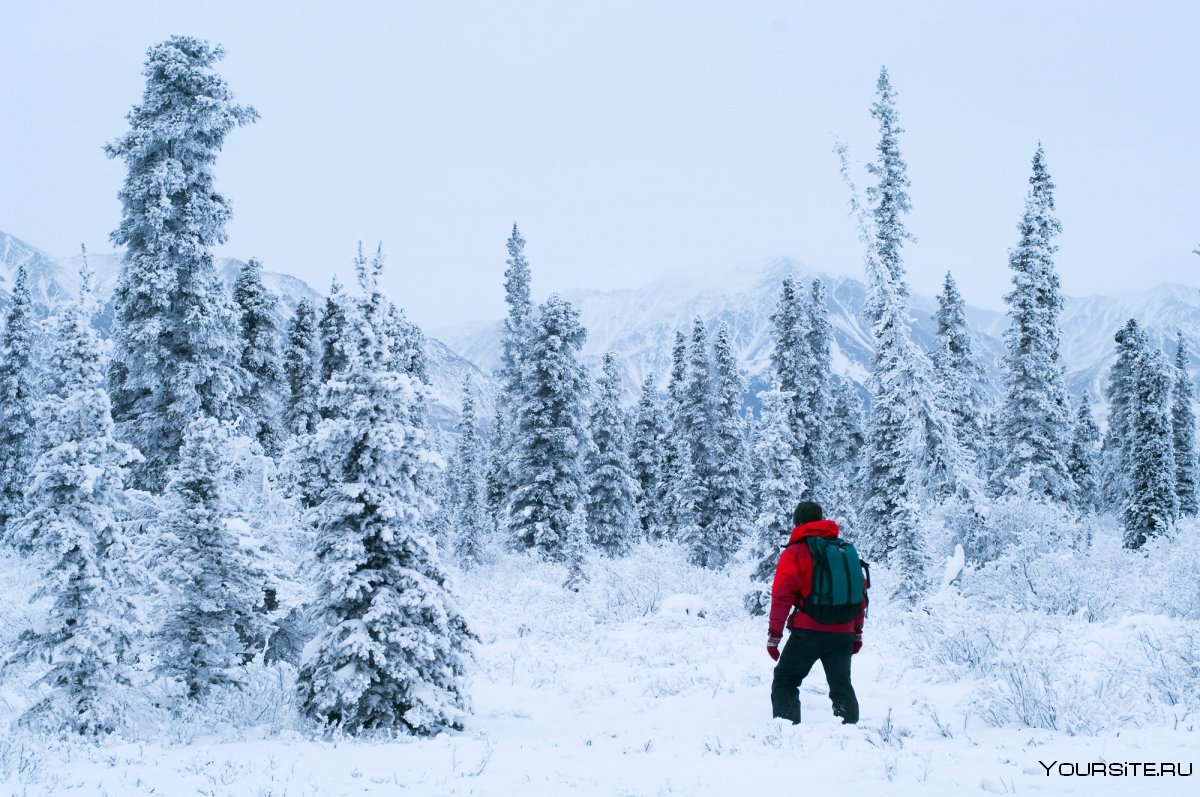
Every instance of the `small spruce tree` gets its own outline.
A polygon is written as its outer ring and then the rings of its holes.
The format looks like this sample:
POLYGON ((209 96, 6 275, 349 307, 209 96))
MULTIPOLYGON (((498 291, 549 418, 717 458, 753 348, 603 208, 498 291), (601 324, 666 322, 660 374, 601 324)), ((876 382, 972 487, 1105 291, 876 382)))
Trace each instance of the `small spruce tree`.
POLYGON ((1194 390, 1189 368, 1189 351, 1181 330, 1178 334, 1174 387, 1172 401, 1172 445, 1174 456, 1176 476, 1176 491, 1180 515, 1191 517, 1197 514, 1197 488, 1200 477, 1198 473, 1196 445, 1196 421, 1193 408, 1194 390))
POLYGON ((601 375, 594 396, 590 425, 592 442, 587 459, 587 472, 590 482, 587 504, 587 527, 589 540, 598 549, 609 555, 625 554, 634 542, 638 520, 636 510, 638 487, 629 458, 629 446, 625 415, 621 407, 621 376, 615 355, 609 353, 604 356, 601 375))
POLYGON ((214 687, 241 683, 237 669, 252 653, 249 641, 262 638, 265 575, 250 551, 243 548, 233 519, 234 510, 228 498, 228 466, 229 431, 213 418, 199 417, 185 429, 179 461, 167 488, 166 504, 158 522, 158 541, 166 567, 163 576, 171 591, 170 604, 159 632, 160 669, 185 685, 188 699, 200 699, 214 687))
POLYGON ((1099 449, 1100 439, 1099 429, 1093 417, 1090 402, 1085 392, 1080 398, 1076 413, 1068 459, 1068 471, 1075 489, 1074 504, 1081 512, 1094 512, 1098 509, 1099 491, 1100 453, 1099 449))
POLYGON ((710 533, 710 544, 718 549, 726 562, 731 561, 746 536, 751 517, 750 462, 746 442, 742 399, 745 389, 731 341, 728 325, 721 324, 714 339, 715 403, 712 435, 714 442, 713 500, 713 516, 710 533))
POLYGON ((426 525, 433 506, 417 484, 430 453, 424 421, 414 416, 418 395, 428 389, 413 375, 396 371, 387 325, 388 305, 378 286, 383 263, 381 252, 368 264, 361 247, 354 264, 364 296, 347 316, 346 367, 322 387, 321 404, 339 409, 321 422, 316 433, 327 475, 319 505, 311 513, 317 532, 316 553, 323 574, 315 605, 324 628, 306 650, 297 679, 301 705, 307 715, 353 732, 374 729, 405 729, 424 736, 459 727, 466 707, 464 681, 473 639, 460 613, 426 525))
POLYGON ((792 511, 799 499, 806 491, 801 475, 802 469, 791 445, 790 409, 793 398, 778 388, 758 393, 762 408, 757 438, 754 445, 755 479, 755 515, 752 522, 750 541, 750 560, 757 563, 751 575, 752 588, 744 600, 747 610, 756 615, 769 611, 771 582, 782 548, 786 543, 790 532, 792 511))
POLYGON ((300 299, 287 329, 287 344, 283 366, 287 384, 287 399, 284 418, 286 432, 291 435, 306 435, 314 432, 320 419, 317 399, 319 390, 320 358, 316 311, 309 299, 300 299))
POLYGON ((241 353, 242 387, 239 399, 242 415, 242 426, 248 435, 259 442, 268 456, 278 456, 285 436, 282 427, 282 406, 285 389, 285 373, 279 346, 280 338, 277 317, 277 297, 263 285, 261 262, 252 257, 240 270, 234 285, 233 296, 239 319, 241 353))
POLYGON ((630 456, 634 477, 638 483, 637 496, 637 512, 643 534, 652 538, 661 537, 666 521, 661 501, 663 487, 666 477, 664 470, 664 448, 668 443, 668 429, 664 420, 662 403, 655 387, 654 377, 651 373, 645 380, 636 410, 630 456))
POLYGON ((49 390, 38 411, 44 437, 28 489, 29 512, 13 522, 17 536, 47 552, 49 569, 39 593, 53 601, 44 622, 20 637, 8 661, 42 659, 50 664, 38 681, 42 689, 23 719, 55 731, 61 728, 83 735, 103 735, 118 728, 130 696, 134 611, 126 595, 130 547, 120 520, 127 505, 125 489, 126 467, 138 459, 137 451, 116 441, 101 364, 101 346, 91 326, 90 273, 84 260, 81 300, 60 313, 49 357, 49 390))

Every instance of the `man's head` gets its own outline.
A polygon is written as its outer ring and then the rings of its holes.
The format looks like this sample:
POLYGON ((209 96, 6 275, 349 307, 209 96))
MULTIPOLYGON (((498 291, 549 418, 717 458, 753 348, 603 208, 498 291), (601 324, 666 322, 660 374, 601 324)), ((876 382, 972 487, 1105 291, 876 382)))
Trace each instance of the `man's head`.
POLYGON ((813 522, 818 521, 823 519, 823 511, 820 505, 811 501, 802 501, 796 505, 793 515, 793 525, 798 526, 813 522))

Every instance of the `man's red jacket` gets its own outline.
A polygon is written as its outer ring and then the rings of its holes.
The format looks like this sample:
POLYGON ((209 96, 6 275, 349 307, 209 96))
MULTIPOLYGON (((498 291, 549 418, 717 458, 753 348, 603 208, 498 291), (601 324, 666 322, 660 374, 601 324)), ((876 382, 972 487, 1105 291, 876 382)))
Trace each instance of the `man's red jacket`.
POLYGON ((866 613, 867 599, 864 591, 863 609, 855 620, 837 624, 820 624, 804 612, 791 610, 806 599, 812 583, 813 559, 807 544, 792 545, 808 536, 835 538, 839 535, 839 528, 834 521, 826 519, 804 524, 794 528, 789 539, 789 545, 781 554, 774 577, 769 624, 769 635, 771 639, 781 638, 785 626, 794 629, 804 629, 838 633, 857 633, 862 631, 866 613))

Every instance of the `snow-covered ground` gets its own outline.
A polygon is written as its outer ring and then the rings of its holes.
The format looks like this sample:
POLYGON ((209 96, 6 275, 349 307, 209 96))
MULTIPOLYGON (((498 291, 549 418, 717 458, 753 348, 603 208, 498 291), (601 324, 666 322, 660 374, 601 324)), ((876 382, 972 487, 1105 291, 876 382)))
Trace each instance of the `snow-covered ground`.
MULTIPOLYGON (((1088 617, 1086 611, 1054 615, 1018 604, 984 612, 980 598, 951 587, 911 614, 887 603, 888 573, 878 571, 864 649, 854 660, 854 678, 863 711, 859 726, 842 726, 832 717, 819 665, 802 688, 803 724, 796 727, 770 719, 771 662, 765 651, 765 619, 747 617, 741 601, 749 582, 744 568, 718 574, 690 568, 677 548, 642 546, 629 559, 591 561, 591 580, 578 594, 562 590, 565 569, 515 554, 459 579, 460 598, 481 640, 472 690, 474 709, 463 732, 423 740, 409 737, 362 739, 323 735, 298 719, 291 709, 291 667, 252 667, 245 691, 226 693, 189 718, 162 720, 148 694, 139 740, 91 745, 36 736, 13 727, 0 732, 0 793, 19 795, 246 795, 250 797, 353 795, 732 795, 808 793, 837 784, 853 794, 1193 794, 1194 777, 1049 776, 1039 762, 1198 762, 1197 686, 1200 682, 1197 622, 1153 614, 1088 617)), ((13 634, 30 616, 28 572, 11 558, 0 565, 1 634, 13 634)), ((2 694, 10 716, 26 699, 9 680, 2 694)), ((1195 584, 1178 584, 1185 601, 1194 599, 1195 584)), ((1033 590, 1045 575, 1029 575, 1033 590)), ((1101 583, 1096 595, 1118 586, 1101 583)))

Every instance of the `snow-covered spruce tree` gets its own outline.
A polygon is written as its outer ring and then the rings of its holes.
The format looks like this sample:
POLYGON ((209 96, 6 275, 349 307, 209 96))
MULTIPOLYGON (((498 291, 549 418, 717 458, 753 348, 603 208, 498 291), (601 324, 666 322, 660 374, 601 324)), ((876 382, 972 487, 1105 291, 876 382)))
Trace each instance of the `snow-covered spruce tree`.
POLYGON ((863 315, 870 321, 875 350, 869 386, 871 407, 862 466, 862 488, 865 499, 861 514, 864 547, 868 555, 889 562, 898 576, 894 597, 911 602, 918 597, 924 586, 923 548, 916 505, 929 496, 950 495, 963 468, 952 422, 939 405, 929 377, 930 365, 911 339, 901 248, 910 237, 900 216, 910 210, 906 166, 900 154, 897 136, 900 131, 893 103, 894 94, 884 68, 878 81, 878 100, 871 109, 880 126, 879 159, 868 167, 878 182, 867 190, 872 220, 859 219, 869 243, 866 259, 869 292, 863 315))
POLYGON ((524 252, 525 242, 515 222, 506 244, 508 255, 504 277, 505 300, 507 309, 501 343, 501 364, 496 375, 501 393, 501 400, 497 402, 497 413, 492 438, 497 455, 491 458, 488 477, 490 486, 489 491, 499 514, 505 512, 513 490, 518 486, 512 471, 512 461, 509 456, 514 446, 513 436, 516 432, 518 421, 514 411, 524 404, 524 361, 531 347, 537 319, 530 293, 531 270, 524 252))
MULTIPOLYGON (((420 327, 407 319, 402 310, 389 301, 384 328, 389 339, 388 344, 391 360, 388 365, 390 370, 406 374, 424 385, 429 386, 429 376, 425 352, 426 338, 420 327)), ((410 417, 413 423, 423 427, 428 418, 428 391, 423 390, 416 395, 413 406, 410 410, 410 417)), ((436 465, 432 461, 426 462, 417 480, 418 488, 427 491, 443 480, 436 465)), ((376 258, 382 258, 381 250, 376 253, 376 258)), ((431 438, 431 447, 436 447, 431 438)))
POLYGON ((391 367, 399 372, 408 374, 423 383, 429 384, 428 366, 425 355, 426 337, 420 327, 407 319, 402 309, 393 304, 389 303, 385 328, 390 338, 389 346, 392 358, 391 367))
POLYGON ((680 485, 680 496, 686 496, 681 505, 692 507, 693 519, 681 541, 688 547, 692 561, 700 566, 718 570, 726 564, 737 542, 714 536, 721 530, 716 523, 718 453, 715 435, 716 419, 716 400, 712 359, 707 330, 702 320, 698 316, 694 321, 687 351, 687 364, 680 411, 682 430, 690 455, 690 472, 685 472, 689 482, 680 485))
POLYGON ((463 684, 470 654, 471 636, 455 605, 433 542, 425 527, 431 506, 416 484, 429 455, 426 426, 412 418, 418 395, 428 389, 418 379, 394 369, 387 324, 388 304, 379 287, 382 256, 367 262, 360 249, 355 266, 364 296, 347 315, 346 366, 322 387, 321 405, 339 409, 321 422, 315 435, 327 473, 320 504, 310 513, 317 529, 316 551, 322 574, 315 606, 326 628, 307 646, 297 679, 302 709, 310 716, 347 730, 402 729, 425 735, 460 726, 466 706, 463 684))
POLYGON ((1178 500, 1176 494, 1175 460, 1173 455, 1170 393, 1174 375, 1170 362, 1160 349, 1144 340, 1145 344, 1134 363, 1133 382, 1134 389, 1129 406, 1128 477, 1129 492, 1122 509, 1126 547, 1138 549, 1150 538, 1162 533, 1174 523, 1178 515, 1178 500))
POLYGON ((804 312, 804 300, 793 278, 789 276, 783 280, 775 310, 771 317, 773 345, 771 356, 773 371, 778 389, 791 396, 791 406, 789 410, 789 423, 792 430, 793 445, 803 468, 804 462, 802 454, 805 447, 806 429, 801 420, 801 409, 804 393, 800 385, 802 361, 807 350, 807 316, 804 312))
POLYGON ((828 317, 827 291, 821 279, 813 279, 808 299, 802 303, 803 318, 800 328, 804 333, 797 359, 798 372, 797 381, 799 392, 797 438, 800 442, 799 454, 809 491, 814 496, 824 495, 832 480, 828 454, 832 345, 832 332, 828 317))
MULTIPOLYGON (((334 277, 331 282, 330 290, 325 303, 318 327, 321 356, 320 384, 324 385, 337 373, 345 369, 348 363, 348 356, 346 350, 346 340, 348 324, 346 298, 341 283, 334 277)), ((324 413, 337 411, 334 407, 321 408, 322 417, 327 417, 324 413)))
POLYGON ((856 481, 864 444, 865 411, 858 390, 852 382, 844 378, 839 380, 834 387, 827 448, 828 465, 835 478, 840 474, 845 475, 850 482, 856 481))
POLYGON ((629 457, 629 444, 625 414, 620 405, 622 391, 620 372, 615 355, 608 353, 603 358, 602 369, 593 400, 590 426, 592 442, 587 458, 587 471, 590 481, 587 503, 587 529, 590 543, 610 556, 626 553, 636 539, 638 522, 637 511, 638 486, 629 457))
POLYGON ((133 611, 126 594, 126 569, 130 554, 119 518, 126 505, 125 468, 138 458, 137 451, 116 441, 101 361, 101 347, 90 325, 90 276, 85 260, 80 301, 60 314, 49 355, 48 394, 37 409, 43 439, 28 491, 29 512, 13 522, 17 536, 49 552, 49 569, 40 594, 54 599, 44 623, 20 637, 9 661, 41 659, 50 665, 38 681, 43 691, 24 717, 52 731, 64 728, 85 735, 109 733, 118 727, 129 697, 130 639, 133 633, 133 611))
POLYGON ((762 408, 754 450, 755 476, 754 516, 750 535, 750 559, 758 563, 751 577, 752 587, 744 599, 747 610, 756 615, 765 613, 769 609, 771 583, 781 550, 790 533, 792 512, 800 496, 807 492, 802 480, 802 469, 791 445, 790 410, 793 404, 792 397, 778 388, 758 393, 762 408))
POLYGON ((286 432, 291 435, 306 435, 314 432, 320 419, 317 400, 319 387, 320 365, 320 351, 317 333, 317 318, 315 309, 309 299, 300 299, 287 329, 287 343, 283 365, 288 391, 284 416, 286 432))
MULTIPOLYGON (((867 202, 870 209, 874 234, 871 243, 872 255, 885 271, 901 302, 907 302, 908 291, 901 250, 904 242, 913 238, 902 222, 902 215, 911 211, 911 203, 907 191, 911 184, 907 174, 907 165, 900 151, 898 135, 905 131, 900 126, 895 104, 896 93, 891 85, 886 65, 881 70, 877 83, 877 99, 870 109, 871 116, 878 121, 880 135, 876 149, 879 156, 875 162, 867 164, 867 170, 876 179, 876 183, 867 187, 867 202)), ((875 324, 877 317, 868 315, 868 322, 875 324)), ((868 311, 883 309, 868 305, 868 311)))
POLYGON ((514 546, 535 549, 550 558, 565 560, 573 535, 587 530, 577 528, 578 510, 586 505, 588 480, 584 465, 589 444, 586 399, 589 388, 587 376, 578 354, 586 336, 575 307, 555 294, 541 306, 533 328, 531 344, 523 359, 522 405, 516 409, 517 423, 514 433, 514 487, 507 524, 514 546))
POLYGON ((712 512, 709 534, 710 544, 723 551, 725 561, 731 560, 745 538, 752 513, 752 497, 750 489, 750 458, 747 450, 742 400, 745 389, 731 341, 728 325, 722 322, 714 339, 713 355, 715 382, 714 398, 715 402, 712 434, 714 458, 712 512))
POLYGON ((461 413, 456 429, 458 436, 446 475, 446 496, 447 504, 442 513, 446 520, 456 557, 467 568, 484 563, 495 528, 494 517, 488 508, 485 477, 486 455, 484 442, 480 434, 473 387, 468 376, 463 382, 461 413))
POLYGON ((980 455, 979 446, 983 443, 982 416, 985 410, 985 400, 982 392, 983 368, 976 358, 971 335, 967 323, 964 302, 951 273, 947 271, 942 292, 938 297, 938 310, 933 318, 937 326, 936 338, 931 356, 934 381, 944 408, 952 418, 957 438, 965 451, 977 461, 980 455))
POLYGON ((121 223, 111 240, 126 249, 114 294, 113 351, 108 377, 118 435, 141 451, 145 460, 131 471, 136 487, 161 489, 178 458, 183 429, 199 414, 225 419, 234 417, 239 378, 234 313, 213 261, 212 248, 226 240, 225 226, 231 214, 229 202, 213 188, 213 166, 228 132, 257 118, 253 108, 236 105, 229 87, 212 66, 224 55, 222 49, 191 37, 176 36, 149 49, 145 68, 146 86, 142 101, 129 112, 130 131, 106 147, 107 155, 124 160, 128 171, 120 195, 123 204, 121 223))
POLYGON ((506 480, 509 466, 508 459, 513 455, 511 430, 508 412, 501 401, 497 401, 486 436, 485 480, 487 501, 489 512, 498 524, 503 523, 507 512, 509 496, 506 480))
POLYGON ((643 384, 641 395, 636 409, 630 454, 631 465, 634 477, 638 484, 636 509, 643 534, 654 539, 662 536, 666 520, 661 502, 663 483, 666 477, 664 470, 664 446, 669 444, 667 426, 663 417, 663 407, 655 386, 654 376, 650 373, 643 384))
POLYGON ((282 406, 286 382, 280 347, 280 332, 277 319, 277 297, 263 285, 261 262, 252 257, 240 270, 234 285, 233 296, 239 319, 241 353, 240 358, 243 379, 239 398, 242 426, 246 434, 259 442, 268 456, 278 456, 285 434, 282 428, 282 406))
POLYGON ((1109 404, 1107 424, 1102 446, 1100 495, 1102 506, 1110 511, 1119 512, 1129 491, 1128 474, 1130 435, 1130 406, 1135 390, 1135 365, 1142 350, 1149 345, 1141 328, 1135 319, 1131 319, 1113 336, 1116 343, 1116 358, 1110 369, 1105 388, 1105 396, 1109 404))
POLYGON ((1008 351, 1005 358, 1006 396, 1000 420, 1000 434, 1006 445, 998 478, 1002 492, 1011 493, 1027 489, 1033 497, 1063 503, 1070 502, 1073 491, 1066 464, 1070 424, 1064 365, 1061 360, 1059 319, 1063 303, 1053 257, 1057 247, 1052 241, 1062 228, 1054 215, 1053 184, 1045 165, 1043 149, 1039 146, 1034 156, 1030 186, 1021 223, 1019 245, 1010 252, 1009 265, 1013 273, 1013 289, 1005 296, 1010 324, 1004 336, 1008 351))
POLYGON ((500 377, 502 391, 514 401, 518 400, 521 391, 523 375, 523 362, 529 349, 537 320, 530 294, 531 270, 524 252, 525 242, 515 222, 511 234, 506 243, 508 255, 504 277, 505 299, 508 311, 505 321, 502 341, 500 377))
POLYGON ((38 396, 34 359, 39 327, 34 316, 26 266, 23 262, 18 268, 11 295, 11 301, 0 338, 0 533, 9 537, 9 523, 24 514, 25 505, 24 494, 36 454, 37 443, 35 409, 38 396))
POLYGON ((1081 512, 1094 512, 1098 510, 1100 463, 1100 436, 1099 429, 1093 417, 1091 405, 1085 392, 1080 398, 1075 417, 1067 463, 1069 472, 1075 489, 1074 504, 1081 512))
POLYGON ((1176 492, 1180 514, 1187 517, 1195 516, 1198 510, 1197 501, 1198 471, 1196 445, 1196 420, 1193 409, 1194 391, 1189 368, 1189 351, 1181 330, 1177 338, 1177 352, 1175 364, 1175 376, 1172 400, 1172 445, 1174 454, 1176 478, 1176 492))
POLYGON ((200 416, 185 428, 178 463, 167 486, 166 504, 157 522, 159 544, 165 566, 164 579, 172 593, 158 637, 160 669, 186 686, 188 699, 202 698, 212 687, 240 683, 237 667, 252 653, 251 642, 264 637, 262 609, 266 577, 251 552, 244 548, 230 521, 235 509, 227 498, 229 430, 213 418, 200 416))
MULTIPOLYGON (((868 385, 871 395, 871 408, 866 431, 866 445, 862 460, 864 545, 866 556, 898 565, 915 561, 910 552, 920 544, 916 536, 919 530, 914 504, 921 492, 917 469, 919 434, 912 411, 914 358, 917 353, 909 337, 907 313, 900 293, 893 288, 888 272, 872 258, 873 270, 871 285, 878 320, 873 330, 876 346, 872 373, 868 385)), ((902 584, 907 584, 920 573, 919 567, 911 570, 898 568, 902 584)), ((903 597, 914 598, 916 593, 909 589, 903 597)))
POLYGON ((673 539, 683 539, 683 529, 690 528, 694 521, 694 481, 691 468, 691 454, 683 416, 684 394, 687 371, 687 339, 682 331, 676 330, 672 350, 672 365, 667 387, 667 404, 665 416, 668 433, 662 452, 663 460, 659 504, 664 520, 664 536, 673 539))

